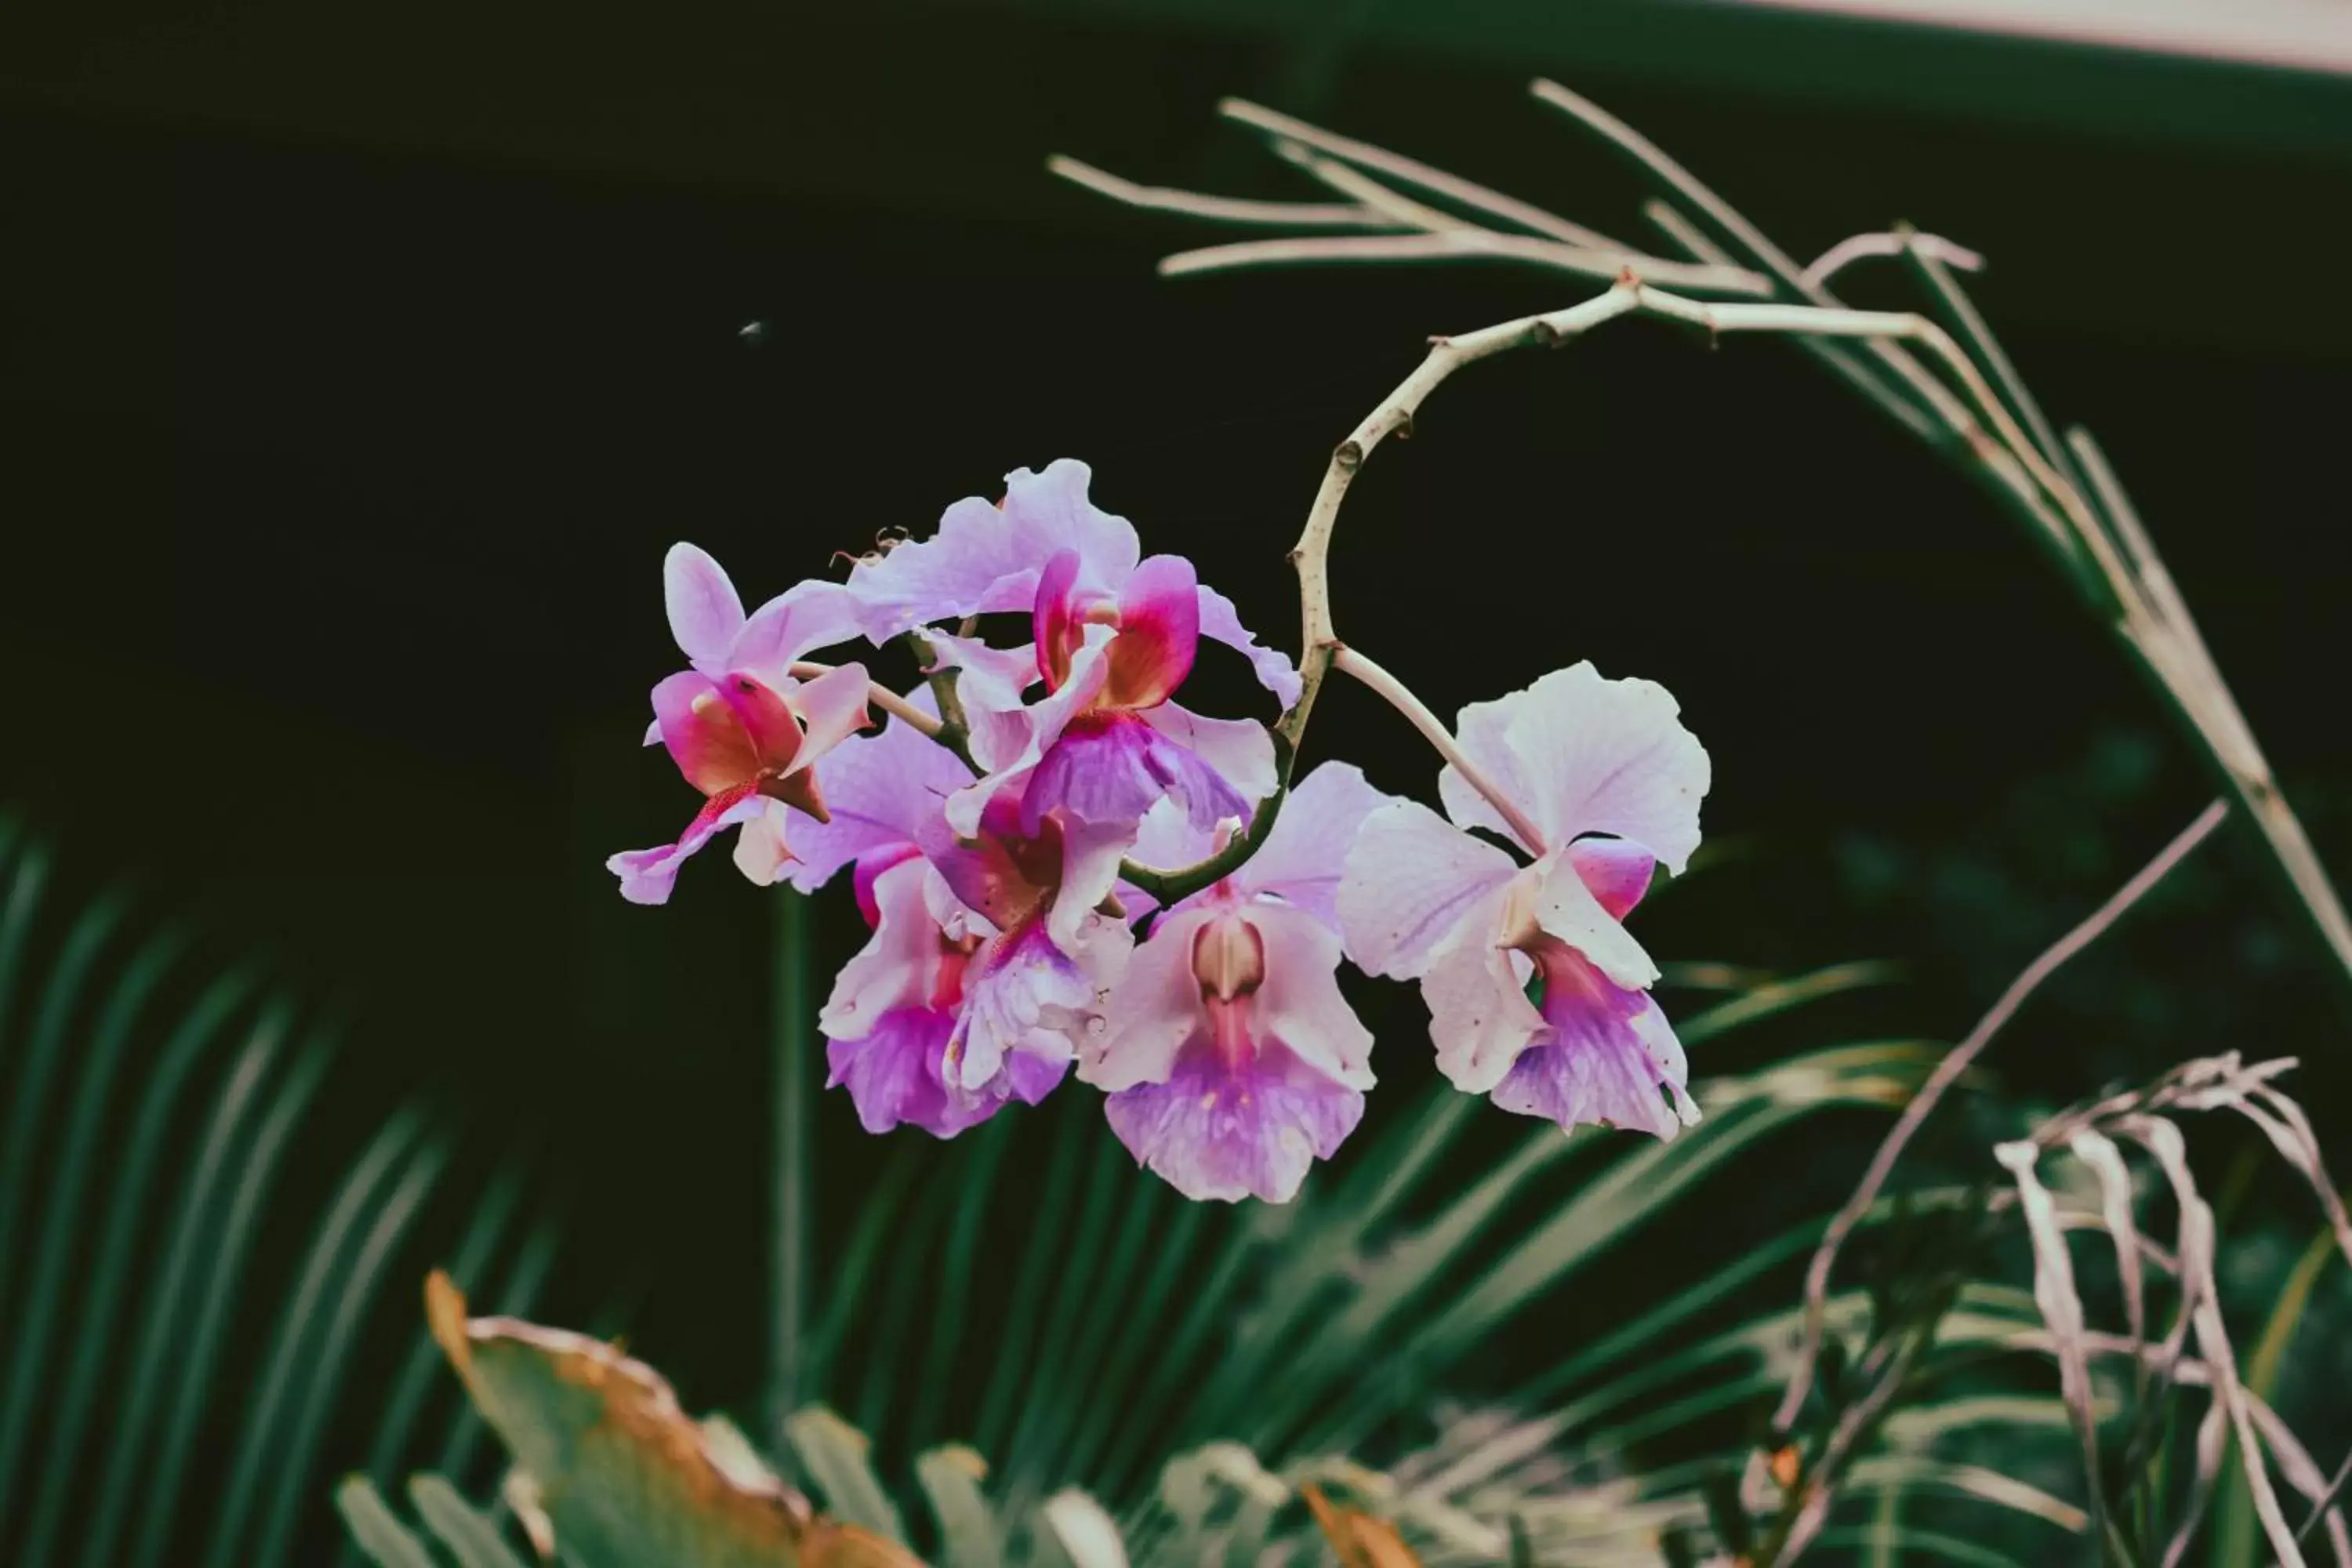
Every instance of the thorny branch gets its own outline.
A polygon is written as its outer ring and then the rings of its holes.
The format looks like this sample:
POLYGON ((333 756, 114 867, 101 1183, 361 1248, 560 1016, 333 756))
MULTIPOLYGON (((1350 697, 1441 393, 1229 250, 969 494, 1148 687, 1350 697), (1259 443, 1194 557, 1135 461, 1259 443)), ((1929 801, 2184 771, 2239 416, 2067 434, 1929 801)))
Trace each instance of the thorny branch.
MULTIPOLYGON (((2352 975, 2352 923, 2122 489, 2084 430, 2059 440, 1948 268, 1979 267, 1982 258, 1948 241, 1901 228, 1853 237, 1802 267, 1703 182, 1622 120, 1558 83, 1538 80, 1531 90, 1633 160, 1675 198, 1645 203, 1643 213, 1690 260, 1653 257, 1582 225, 1448 173, 1240 100, 1224 100, 1219 112, 1265 135, 1279 153, 1352 199, 1341 204, 1303 204, 1299 228, 1363 227, 1375 233, 1276 238, 1181 253, 1162 263, 1165 272, 1323 260, 1509 259, 1587 275, 1604 258, 1619 265, 1618 286, 1581 305, 1433 342, 1428 359, 1336 449, 1293 557, 1301 574, 1304 695, 1281 723, 1294 753, 1337 646, 1321 558, 1352 475, 1381 439, 1409 426, 1421 402, 1457 368, 1506 349, 1559 340, 1625 313, 1655 313, 1717 331, 1783 331, 1893 418, 1959 464, 2012 513, 2135 656, 2265 839, 2284 886, 2352 975), (1847 310, 1827 285, 1851 261, 1881 255, 1909 259, 1967 343, 1920 314, 1847 310), (1659 291, 1665 280, 1697 293, 1754 295, 1758 282, 1791 303, 1711 304, 1659 291)), ((1129 204, 1211 219, 1275 225, 1279 205, 1142 187, 1066 159, 1055 172, 1129 204)))
POLYGON ((1355 477, 1374 448, 1388 437, 1408 431, 1423 402, 1459 369, 1511 350, 1537 345, 1556 346, 1615 319, 1636 314, 1660 317, 1718 333, 1751 331, 1917 342, 1948 369, 1998 436, 1969 419, 1969 426, 1988 447, 2011 455, 2042 489, 2053 496, 2072 489, 2033 452, 2029 438, 2003 406, 1984 376, 1941 328, 1919 314, 1797 305, 1701 301, 1652 287, 1629 271, 1610 290, 1566 309, 1519 318, 1467 333, 1435 339, 1422 363, 1336 447, 1291 558, 1299 576, 1302 605, 1302 696, 1282 721, 1282 732, 1297 751, 1318 691, 1339 647, 1329 596, 1328 556, 1339 513, 1355 477))

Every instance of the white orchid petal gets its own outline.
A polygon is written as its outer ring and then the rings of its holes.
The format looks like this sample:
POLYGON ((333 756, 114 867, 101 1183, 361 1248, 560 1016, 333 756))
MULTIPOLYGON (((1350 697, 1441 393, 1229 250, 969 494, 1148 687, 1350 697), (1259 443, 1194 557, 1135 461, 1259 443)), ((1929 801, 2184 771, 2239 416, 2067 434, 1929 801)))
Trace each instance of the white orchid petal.
MULTIPOLYGON (((1497 925, 1501 891, 1517 869, 1507 853, 1458 829, 1419 803, 1400 800, 1368 815, 1347 858, 1336 901, 1348 955, 1366 972, 1402 979, 1421 976, 1462 924, 1475 915, 1484 928, 1497 925)), ((1480 941, 1491 940, 1490 930, 1481 930, 1480 941)))
MULTIPOLYGON (((1663 686, 1642 679, 1603 679, 1589 662, 1547 675, 1527 689, 1463 710, 1456 724, 1465 752, 1547 837, 1547 849, 1557 849, 1582 834, 1604 833, 1631 840, 1650 850, 1669 870, 1679 873, 1700 841, 1699 806, 1710 783, 1710 763, 1702 745, 1679 721, 1677 703, 1663 686)), ((1462 826, 1505 829, 1497 813, 1450 766, 1441 774, 1441 790, 1449 814, 1462 826)))

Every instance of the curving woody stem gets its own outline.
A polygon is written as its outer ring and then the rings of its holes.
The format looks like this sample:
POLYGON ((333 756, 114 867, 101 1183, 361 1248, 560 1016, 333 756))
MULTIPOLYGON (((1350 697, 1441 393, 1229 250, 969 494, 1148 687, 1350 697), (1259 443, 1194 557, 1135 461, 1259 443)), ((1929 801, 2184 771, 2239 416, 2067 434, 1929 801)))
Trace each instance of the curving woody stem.
MULTIPOLYGON (((1287 784, 1322 684, 1334 668, 1345 668, 1401 711, 1516 829, 1523 816, 1462 753, 1447 731, 1402 681, 1343 644, 1337 632, 1330 595, 1328 557, 1341 507, 1365 461, 1383 440, 1410 431, 1420 407, 1455 371, 1520 347, 1557 346, 1610 321, 1634 314, 1660 317, 1717 333, 1751 331, 1826 338, 1907 341, 1921 347, 1958 383, 1958 390, 1937 384, 1987 463, 1998 465, 2032 502, 2055 547, 2069 553, 2078 549, 2067 523, 2084 505, 2078 492, 2044 460, 1974 363, 1937 323, 1914 312, 1873 311, 1807 305, 1702 301, 1654 288, 1629 270, 1607 291, 1563 309, 1507 321, 1468 333, 1433 339, 1423 361, 1335 447, 1290 560, 1298 576, 1301 605, 1301 695, 1275 728, 1282 781, 1287 784)), ((1254 853, 1278 808, 1278 795, 1224 852, 1194 867, 1166 871, 1130 864, 1122 871, 1139 886, 1168 888, 1179 898, 1230 872, 1254 853)), ((2090 547, 2097 554, 2105 542, 2095 537, 2090 547)), ((1541 838, 1521 831, 1532 847, 1541 838)))

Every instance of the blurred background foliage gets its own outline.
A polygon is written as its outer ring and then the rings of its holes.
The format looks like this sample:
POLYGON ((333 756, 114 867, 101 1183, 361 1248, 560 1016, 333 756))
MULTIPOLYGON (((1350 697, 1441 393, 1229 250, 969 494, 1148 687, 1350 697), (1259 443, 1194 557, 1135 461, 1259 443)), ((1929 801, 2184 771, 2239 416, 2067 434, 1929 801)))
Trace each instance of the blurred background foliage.
MULTIPOLYGON (((650 680, 670 667, 655 580, 661 550, 691 537, 759 594, 1066 453, 1096 466, 1098 496, 1158 545, 1184 550, 1264 635, 1288 642, 1295 609, 1280 559, 1331 442, 1444 331, 1562 302, 1557 281, 1507 272, 1294 274, 1161 284, 1168 230, 1058 186, 1038 166, 1068 150, 1144 179, 1293 193, 1205 111, 1240 91, 1565 208, 1630 211, 1636 187, 1522 102, 1546 70, 1601 97, 1801 249, 1906 217, 1988 252, 1971 287, 2062 419, 2094 425, 2146 515, 2323 856, 2352 865, 2352 742, 2321 632, 2352 569, 2335 428, 2352 394, 2352 302, 2297 287, 2291 310, 2243 286, 2293 282, 2352 246, 2352 92, 2340 79, 1774 17, 1737 6, 866 7, 820 15, 698 4, 651 26, 640 14, 413 6, 370 25, 271 3, 150 13, 137 0, 0 16, 1 795, 38 831, 18 835, 0 1015, 5 1351, 71 1377, 81 1332, 113 1323, 79 1440, 2 1411, 0 1484, 79 1515, 108 1495, 107 1435, 185 1452, 184 1502, 116 1528, 177 1559, 241 1548, 328 1551, 327 1477, 447 1469, 478 1496, 489 1450, 419 1340, 414 1283, 432 1263, 457 1267, 481 1308, 619 1332, 708 1406, 770 1431, 770 1124, 778 900, 691 876, 658 915, 623 907, 600 862, 675 826, 677 781, 635 744, 650 680), (187 1236, 184 1288, 112 1282, 100 1216, 151 1150, 131 1269, 164 1270, 187 1236)), ((1765 1074, 1846 1042, 1948 1038, 2044 943, 2099 901, 2203 800, 2204 781, 2103 640, 1976 495, 1775 344, 1698 345, 1643 323, 1451 387, 1350 505, 1338 595, 1384 659, 1444 710, 1588 656, 1666 681, 1716 756, 1710 849, 1641 933, 1682 961, 1680 1018, 1777 978, 1861 958, 1900 965, 1895 983, 1857 987, 1694 1048, 1703 1077, 1765 1074)), ((1378 1189, 1432 1111, 1417 1002, 1360 986, 1384 1087, 1352 1148, 1293 1214, 1189 1210, 1118 1166, 1083 1093, 951 1146, 862 1136, 838 1095, 820 1097, 809 1167, 812 1355, 794 1394, 831 1399, 872 1429, 879 1464, 903 1479, 917 1447, 981 1437, 1032 1485, 1084 1479, 1113 1494, 1242 1407, 1202 1399, 1096 1454, 1105 1415, 1080 1373, 1145 1379, 1196 1306, 1204 1356, 1245 1342, 1277 1298, 1266 1269, 1378 1189), (977 1346, 1061 1343, 1024 1237, 1084 1244, 1148 1304, 1131 1323, 1106 1315, 1059 1404, 1018 1400, 977 1346)), ((2302 1055, 2298 1091, 2342 1168, 2348 1005, 2338 976, 2225 832, 2103 948, 2064 973, 1990 1058, 1987 1090, 1929 1131, 1926 1179, 1984 1175, 1983 1149, 2037 1110, 2210 1049, 2302 1055)), ((1762 1144, 1348 1431, 1383 1464, 1643 1317, 1744 1248, 1825 1212, 1883 1123, 1856 1110, 1762 1144)), ((2225 1260, 2242 1342, 2307 1282, 2281 1410, 2325 1458, 2352 1438, 2335 1407, 2352 1293, 2272 1173, 2222 1138, 2199 1152, 2238 1245, 2225 1260)), ((1394 1199, 1391 1242, 1502 1170, 1543 1167, 1454 1263, 1429 1274, 1412 1317, 1433 1321, 1473 1291, 1506 1241, 1587 1192, 1601 1156, 1475 1107, 1394 1199)), ((1318 722, 1379 784, 1427 794, 1426 763, 1392 715, 1336 689, 1318 722)), ((813 973, 823 978, 863 933, 841 889, 814 905, 813 973)), ((1251 700, 1237 670, 1202 669, 1233 710, 1251 700)), ((1907 304, 1899 277, 1856 287, 1858 302, 1907 304)), ((36 1520, 0 1506, 0 1556, 36 1520)))

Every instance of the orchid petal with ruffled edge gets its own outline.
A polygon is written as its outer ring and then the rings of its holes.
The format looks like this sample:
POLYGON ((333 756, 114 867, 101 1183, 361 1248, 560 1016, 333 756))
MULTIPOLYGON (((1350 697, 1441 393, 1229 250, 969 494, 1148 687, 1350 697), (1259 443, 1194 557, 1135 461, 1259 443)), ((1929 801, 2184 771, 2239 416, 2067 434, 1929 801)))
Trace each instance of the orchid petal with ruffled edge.
MULTIPOLYGON (((1039 473, 1023 468, 1007 475, 1001 504, 971 497, 949 507, 932 538, 900 544, 854 567, 847 584, 866 637, 877 644, 920 626, 989 613, 1033 611, 1041 577, 1050 561, 1065 550, 1076 553, 1074 589, 1117 598, 1138 570, 1140 552, 1135 529, 1125 519, 1103 512, 1087 498, 1092 472, 1083 462, 1060 458, 1039 473)), ((1286 656, 1264 646, 1243 626, 1232 600, 1208 587, 1197 586, 1195 618, 1199 634, 1242 653, 1260 683, 1286 708, 1297 702, 1302 683, 1297 668, 1286 656)))
POLYGON ((1003 1074, 1049 1069, 1055 1083, 1076 1056, 1077 1041, 1091 1019, 1099 1017, 1100 996, 1110 976, 1124 965, 1126 926, 1106 921, 1104 939, 1083 949, 1080 958, 1065 952, 1037 925, 1003 932, 982 944, 967 976, 964 1005, 946 1051, 948 1080, 967 1094, 982 1092, 1003 1074))
POLYGON ((1115 1131, 1139 1161, 1193 1199, 1290 1201, 1315 1159, 1329 1158, 1361 1117, 1372 1040, 1337 989, 1339 941, 1315 915, 1265 897, 1244 901, 1229 891, 1222 900, 1161 916, 1108 999, 1109 1030, 1082 1046, 1080 1076, 1108 1091, 1105 1112, 1115 1131))
MULTIPOLYGON (((877 641, 921 626, 937 671, 952 672, 969 754, 983 775, 949 797, 945 822, 959 838, 973 838, 991 803, 1011 796, 1024 805, 1019 832, 1034 838, 1048 817, 1063 818, 1089 856, 1130 847, 1144 815, 1162 799, 1176 799, 1201 830, 1250 813, 1276 785, 1272 737, 1258 724, 1205 720, 1170 700, 1190 673, 1203 634, 1234 644, 1273 690, 1294 701, 1297 673, 1247 635, 1229 600, 1202 588, 1190 562, 1174 555, 1141 556, 1133 527, 1088 500, 1089 469, 1068 460, 1009 475, 1002 503, 966 501, 948 510, 934 538, 897 546, 854 567, 847 589, 864 608, 867 635, 877 641), (1033 639, 1024 648, 999 649, 931 622, 1026 608, 1033 639)), ((1057 942, 1071 942, 1079 889, 1066 888, 1051 931, 1057 942)))
MULTIPOLYGON (((671 676, 654 689, 654 703, 660 737, 685 778, 706 796, 706 804, 676 843, 648 850, 622 852, 607 860, 630 901, 657 904, 667 900, 678 866, 724 826, 744 826, 735 863, 754 882, 773 882, 791 858, 784 807, 793 807, 821 823, 829 816, 814 764, 870 720, 866 706, 868 681, 863 668, 853 663, 804 683, 783 680, 782 689, 741 670, 716 678, 688 670, 671 676)), ((704 616, 697 631, 725 623, 706 595, 688 604, 689 613, 704 616)))
MULTIPOLYGON (((769 886, 785 879, 795 858, 791 809, 777 800, 762 798, 761 812, 741 823, 731 858, 740 872, 756 886, 769 886)), ((803 818, 813 825, 814 818, 803 818)))
MULTIPOLYGON (((1518 845, 1533 856, 1588 835, 1604 834, 1639 845, 1673 873, 1680 874, 1699 841, 1699 805, 1710 784, 1710 760, 1697 740, 1679 722, 1677 703, 1663 686, 1643 679, 1604 679, 1590 662, 1580 662, 1495 701, 1468 705, 1458 715, 1457 734, 1464 752, 1546 837, 1546 846, 1518 845)), ((1518 842, 1497 811, 1449 765, 1440 773, 1441 795, 1449 816, 1463 828, 1485 827, 1518 842)))
POLYGON ((943 1075, 946 1045, 955 1025, 953 1013, 913 1007, 888 1011, 858 1038, 826 1038, 827 1088, 846 1088, 864 1131, 877 1135, 909 1124, 945 1140, 985 1120, 1003 1103, 1001 1097, 950 1095, 943 1075))
MULTIPOLYGON (((968 747, 974 762, 987 773, 1009 770, 1028 748, 1037 724, 1024 694, 1040 681, 1034 644, 1000 649, 978 640, 935 630, 926 634, 935 657, 926 674, 953 671, 955 694, 965 718, 968 747)), ((1064 700, 1068 706, 1086 700, 1091 693, 1076 692, 1064 700)))
MULTIPOLYGON (((1034 765, 1024 785, 1025 825, 1033 829, 1047 812, 1058 809, 1075 821, 1105 827, 1124 827, 1130 841, 1142 816, 1164 797, 1178 802, 1196 826, 1208 830, 1225 818, 1247 816, 1255 802, 1199 752, 1167 735, 1145 715, 1111 711, 1083 715, 1067 725, 1034 765)), ((1272 761, 1269 742, 1261 773, 1270 788, 1272 761)))
POLYGON ((1106 707, 1129 710, 1150 710, 1168 701, 1193 668, 1200 636, 1197 575, 1191 563, 1179 556, 1156 555, 1142 561, 1117 596, 1115 635, 1110 644, 1105 687, 1099 700, 1106 707))
MULTIPOLYGON (((1108 1002, 1108 1030, 1081 1044, 1080 1078, 1110 1091, 1105 1110, 1116 1132, 1139 1161, 1194 1199, 1289 1201, 1315 1159, 1328 1158, 1360 1119, 1372 1041, 1336 985, 1341 948, 1331 901, 1355 834, 1388 801, 1351 766, 1326 763, 1300 783, 1262 848, 1234 874, 1159 916, 1108 1002)), ((1138 841, 1172 858, 1203 853, 1213 841, 1172 809, 1151 813, 1138 841)))
POLYGON ((1443 948, 1475 914, 1481 928, 1499 928, 1504 891, 1519 869, 1505 851, 1458 830, 1420 803, 1400 800, 1368 816, 1350 850, 1335 901, 1349 957, 1369 973, 1415 980, 1427 973, 1443 948))
POLYGON ((664 562, 665 605, 673 637, 696 671, 715 679, 735 671, 753 672, 772 683, 788 673, 789 665, 813 650, 850 640, 862 633, 861 605, 845 584, 807 579, 746 616, 740 596, 724 569, 705 550, 683 542, 671 548, 664 562))
POLYGON ((1236 1202, 1250 1195, 1276 1204, 1295 1199, 1314 1160, 1330 1158, 1361 1120, 1364 1095, 1297 1068, 1278 1041, 1260 1047, 1259 1068, 1244 1078, 1224 1072, 1212 1058, 1189 1055, 1179 1062, 1167 1081, 1124 1089, 1106 1099, 1106 1114, 1115 1132, 1139 1162, 1193 1200, 1236 1202))
POLYGON ((1265 726, 1254 721, 1211 719, 1169 700, 1136 715, 1163 741, 1206 766, 1213 783, 1196 794, 1180 794, 1177 798, 1192 811, 1194 817, 1213 825, 1221 814, 1208 811, 1198 795, 1210 795, 1206 806, 1239 804, 1229 815, 1244 816, 1275 790, 1279 781, 1272 736, 1265 726))
POLYGON ((1228 597, 1204 585, 1198 589, 1198 623, 1200 635, 1234 649, 1245 658, 1260 684, 1276 697, 1285 710, 1296 705, 1302 692, 1303 681, 1298 670, 1286 655, 1261 644, 1240 622, 1237 609, 1228 597))
MULTIPOLYGON (((908 851, 940 818, 946 799, 971 783, 971 773, 950 751, 905 721, 892 717, 877 733, 849 738, 816 763, 814 771, 829 812, 827 823, 800 816, 793 822, 794 857, 786 872, 793 886, 803 893, 815 890, 846 863, 896 845, 908 851)), ((934 712, 929 690, 918 688, 907 700, 921 712, 934 712)))
MULTIPOLYGON (((1086 494, 1091 475, 1086 466, 1065 458, 1038 474, 1024 469, 1008 476, 1002 503, 965 500, 948 510, 934 538, 897 546, 856 566, 846 588, 861 606, 866 633, 875 642, 934 622, 992 612, 1026 610, 1034 621, 1034 666, 991 667, 978 645, 953 650, 945 633, 925 632, 959 674, 959 688, 974 731, 1019 705, 1020 694, 1038 679, 1058 693, 1081 647, 1108 636, 1104 625, 1119 627, 1101 700, 1113 708, 1146 711, 1165 701, 1190 671, 1201 637, 1225 643, 1243 654, 1259 680, 1286 706, 1297 701, 1301 681, 1287 658, 1260 645, 1242 625, 1231 600, 1200 584, 1189 563, 1170 555, 1141 559, 1132 526, 1093 507, 1086 494)), ((990 744, 981 765, 992 773, 1011 770, 1010 756, 1029 736, 1013 731, 1009 746, 990 744)), ((1053 732, 1036 735, 1039 754, 1053 743, 1053 732)))
POLYGON ((1664 1140, 1700 1118, 1686 1090, 1687 1061, 1663 1011, 1645 992, 1618 987, 1573 952, 1559 947, 1540 962, 1546 1039, 1517 1055, 1491 1092, 1496 1104, 1503 1110, 1550 1119, 1563 1127, 1590 1122, 1644 1131, 1664 1140), (1672 1098, 1672 1108, 1660 1097, 1661 1087, 1672 1098))
POLYGON ((1357 838, 1337 902, 1351 957, 1370 971, 1421 980, 1440 1068, 1464 1091, 1493 1094, 1498 1107, 1572 1125, 1584 1122, 1635 1128, 1664 1139, 1698 1116, 1685 1090, 1687 1062, 1664 1016, 1647 994, 1658 968, 1621 922, 1643 895, 1656 864, 1678 870, 1699 843, 1698 805, 1710 780, 1706 752, 1680 723, 1673 697, 1650 681, 1607 681, 1583 663, 1498 700, 1464 709, 1456 731, 1465 752, 1546 840, 1526 845, 1490 803, 1449 766, 1440 780, 1452 826, 1422 806, 1403 803, 1372 814, 1357 838), (1537 858, 1525 868, 1464 829, 1495 831, 1537 858))
POLYGON ((664 595, 671 633, 692 667, 656 684, 646 744, 664 743, 688 780, 706 795, 706 804, 677 843, 648 850, 625 852, 607 860, 632 902, 664 903, 672 889, 678 863, 699 849, 720 826, 740 826, 734 858, 739 870, 757 884, 779 881, 792 862, 793 808, 821 823, 828 815, 814 764, 856 731, 870 724, 863 666, 849 663, 803 683, 791 676, 791 666, 808 652, 859 635, 859 604, 844 584, 806 581, 747 616, 731 579, 707 551, 680 542, 664 558, 664 595))
POLYGON ((1338 891, 1349 856, 1370 815, 1396 803, 1396 798, 1374 788, 1356 765, 1327 761, 1313 769, 1290 791, 1263 844, 1228 879, 1245 895, 1268 894, 1315 915, 1337 934, 1341 929, 1337 905, 1338 891))
POLYGON ((607 859, 607 868, 617 876, 623 896, 631 902, 647 905, 666 904, 674 888, 678 868, 721 829, 744 824, 761 815, 767 803, 746 787, 709 798, 675 843, 648 849, 619 852, 607 859))
POLYGON ((950 1071, 950 1050, 962 1022, 968 980, 985 943, 971 934, 947 931, 933 915, 925 885, 935 874, 906 847, 877 853, 878 868, 869 881, 860 862, 861 900, 876 928, 868 944, 842 969, 818 1021, 827 1039, 828 1087, 847 1087, 864 1128, 878 1134, 903 1122, 945 1139, 978 1123, 1015 1097, 1033 1102, 1059 1078, 1061 1068, 1009 1070, 970 1086, 950 1071))
POLYGON ((746 621, 742 603, 728 574, 709 554, 698 546, 682 542, 672 546, 664 562, 665 599, 668 621, 676 643, 696 666, 707 673, 723 672, 734 638, 746 621))
POLYGON ((1061 458, 1037 473, 1023 468, 1008 475, 1001 505, 971 497, 949 507, 930 539, 902 543, 854 567, 846 586, 858 603, 865 633, 877 644, 927 623, 985 614, 1032 610, 1042 569, 1065 549, 1077 554, 1079 585, 1114 595, 1134 570, 1140 553, 1135 530, 1126 520, 1100 511, 1087 499, 1091 471, 1083 462, 1061 458))

